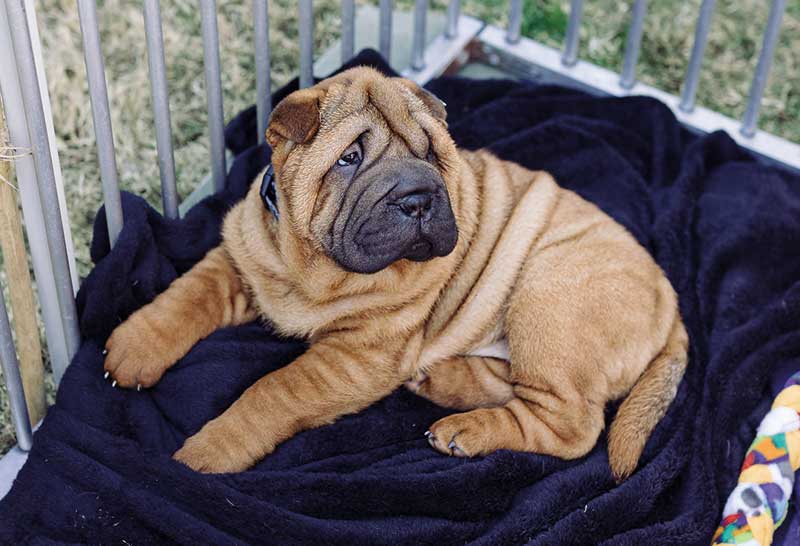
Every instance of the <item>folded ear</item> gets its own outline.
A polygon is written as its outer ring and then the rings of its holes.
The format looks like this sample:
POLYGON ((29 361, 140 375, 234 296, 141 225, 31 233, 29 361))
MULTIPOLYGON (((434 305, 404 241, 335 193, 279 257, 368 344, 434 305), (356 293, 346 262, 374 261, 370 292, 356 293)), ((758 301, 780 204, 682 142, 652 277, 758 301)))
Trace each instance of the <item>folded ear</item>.
POLYGON ((445 103, 442 101, 432 93, 419 86, 412 81, 404 78, 395 78, 395 80, 402 84, 418 97, 426 106, 434 117, 444 122, 447 114, 445 107, 445 103))
POLYGON ((320 101, 324 95, 320 89, 311 87, 294 92, 283 99, 273 110, 266 133, 266 139, 274 149, 281 140, 288 140, 298 143, 308 142, 318 132, 320 121, 320 101))

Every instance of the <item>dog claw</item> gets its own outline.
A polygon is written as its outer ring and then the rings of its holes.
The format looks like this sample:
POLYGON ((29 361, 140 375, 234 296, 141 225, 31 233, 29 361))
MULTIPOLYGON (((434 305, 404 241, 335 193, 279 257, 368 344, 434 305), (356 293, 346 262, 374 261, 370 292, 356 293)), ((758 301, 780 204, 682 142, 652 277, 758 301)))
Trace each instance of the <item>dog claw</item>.
POLYGON ((109 370, 108 372, 107 370, 104 374, 103 378, 105 379, 109 379, 108 378, 110 374, 109 370))
POLYGON ((425 434, 426 437, 430 446, 434 448, 436 448, 436 437, 429 431, 428 430, 425 434))
POLYGON ((114 388, 115 388, 117 384, 117 381, 115 380, 113 380, 111 385, 113 389, 114 388))
POLYGON ((101 352, 102 356, 106 356, 108 354, 108 350, 107 349, 103 349, 102 354, 101 352))
POLYGON ((456 440, 451 440, 447 447, 451 450, 451 455, 462 457, 466 456, 466 453, 459 447, 455 441, 456 440))
POLYGON ((136 392, 140 392, 141 390, 141 384, 137 384, 136 390, 138 391, 136 392))

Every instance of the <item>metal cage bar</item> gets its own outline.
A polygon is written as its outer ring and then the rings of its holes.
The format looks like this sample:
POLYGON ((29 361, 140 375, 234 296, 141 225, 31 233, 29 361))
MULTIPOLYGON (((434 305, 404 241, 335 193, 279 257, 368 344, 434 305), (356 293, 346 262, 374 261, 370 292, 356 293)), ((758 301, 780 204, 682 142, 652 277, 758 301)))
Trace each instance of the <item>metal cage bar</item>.
POLYGON ((452 39, 458 36, 458 23, 460 16, 460 0, 449 0, 447 11, 447 23, 445 35, 448 39, 452 39))
POLYGON ((580 42, 580 29, 582 16, 583 0, 571 0, 569 17, 565 40, 564 50, 562 58, 562 63, 566 66, 573 66, 577 61, 580 42))
POLYGON ((224 188, 227 169, 226 164, 224 136, 224 117, 219 50, 219 40, 217 24, 216 0, 200 0, 201 16, 201 28, 203 41, 205 82, 206 86, 208 117, 208 124, 210 137, 212 176, 215 190, 220 191, 224 188))
POLYGON ((312 0, 299 0, 298 6, 299 10, 300 73, 299 80, 299 84, 300 88, 310 87, 313 83, 313 11, 312 0))
POLYGON ((393 14, 393 0, 380 0, 379 11, 379 52, 387 62, 391 63, 392 22, 393 14))
POLYGON ((15 350, 11 328, 4 300, 0 296, 0 358, 4 378, 7 389, 12 419, 19 447, 24 451, 30 450, 32 443, 32 433, 19 366, 15 350))
POLYGON ((425 68, 425 61, 424 57, 426 33, 426 23, 428 7, 428 0, 416 0, 415 4, 413 37, 411 66, 413 70, 419 71, 425 68))
POLYGON ((159 0, 144 0, 143 9, 147 47, 149 72, 156 133, 157 152, 159 165, 163 209, 164 215, 168 218, 174 219, 179 217, 178 207, 179 201, 177 192, 175 166, 172 142, 171 123, 165 60, 159 0))
MULTIPOLYGON (((6 8, 25 111, 37 175, 36 180, 44 223, 44 236, 47 242, 49 258, 52 268, 57 302, 42 301, 42 305, 55 305, 59 310, 68 359, 73 357, 77 351, 80 339, 77 314, 73 292, 64 232, 56 189, 56 181, 49 149, 45 117, 37 76, 30 35, 26 21, 23 0, 6 0, 6 8)), ((54 378, 59 381, 68 363, 53 360, 54 378)))
POLYGON ((341 5, 341 63, 343 64, 350 60, 354 55, 355 49, 355 0, 342 0, 341 5))
POLYGON ((704 53, 715 5, 715 0, 703 0, 697 22, 692 50, 679 105, 680 109, 686 112, 691 112, 694 108, 698 81, 704 53))
POLYGON ((272 104, 271 95, 271 59, 269 43, 269 16, 267 0, 253 0, 254 22, 255 61, 256 81, 257 135, 257 142, 261 144, 265 143, 265 135, 272 104))
POLYGON ((510 0, 509 5, 509 19, 506 37, 507 43, 514 44, 518 43, 521 37, 521 29, 523 5, 522 0, 510 0))
POLYGON ((78 8, 91 106, 97 151, 104 197, 104 201, 109 237, 112 246, 116 241, 122 228, 123 218, 113 137, 103 59, 100 42, 95 0, 78 0, 78 8))
POLYGON ((643 31, 647 8, 647 0, 636 0, 633 9, 631 24, 629 28, 623 62, 623 67, 621 73, 620 84, 624 89, 629 89, 634 86, 636 79, 635 73, 640 50, 643 31))
POLYGON ((740 132, 745 136, 750 137, 755 134, 764 90, 767 82, 780 32, 780 28, 786 5, 786 0, 773 0, 771 7, 766 29, 764 35, 762 47, 752 82, 746 110, 740 132))
POLYGON ((34 0, 25 0, 26 16, 37 75, 40 97, 45 117, 49 149, 55 177, 57 193, 62 222, 65 227, 64 231, 68 260, 68 264, 73 286, 73 293, 77 294, 80 280, 78 276, 74 253, 74 246, 69 220, 69 215, 66 200, 59 156, 56 144, 56 137, 46 75, 38 26, 34 5, 34 0))

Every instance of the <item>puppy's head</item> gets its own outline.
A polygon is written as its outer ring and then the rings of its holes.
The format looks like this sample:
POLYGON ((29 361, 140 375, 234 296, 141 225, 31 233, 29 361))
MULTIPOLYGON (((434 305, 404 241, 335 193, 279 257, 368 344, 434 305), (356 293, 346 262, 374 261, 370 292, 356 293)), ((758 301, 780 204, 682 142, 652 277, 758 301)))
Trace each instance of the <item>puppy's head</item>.
POLYGON ((438 99, 408 80, 386 77, 369 68, 356 68, 344 72, 313 87, 292 93, 274 108, 267 132, 267 139, 272 148, 281 218, 280 229, 290 229, 296 237, 307 242, 313 251, 323 252, 345 270, 360 273, 375 273, 403 260, 421 262, 448 255, 456 245, 458 233, 453 204, 457 203, 458 155, 446 128, 444 107, 438 99))

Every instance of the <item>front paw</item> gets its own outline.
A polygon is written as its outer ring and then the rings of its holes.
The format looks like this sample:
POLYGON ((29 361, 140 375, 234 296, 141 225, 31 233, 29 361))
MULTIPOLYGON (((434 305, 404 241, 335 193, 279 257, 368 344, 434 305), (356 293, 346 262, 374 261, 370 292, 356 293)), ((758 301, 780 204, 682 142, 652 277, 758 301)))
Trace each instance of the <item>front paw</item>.
POLYGON ((174 459, 199 472, 206 473, 224 473, 241 472, 253 466, 260 458, 253 455, 263 450, 248 448, 245 439, 238 438, 235 432, 228 429, 215 420, 208 423, 196 434, 188 438, 180 449, 173 455, 174 459))
MULTIPOLYGON (((112 381, 112 385, 130 388, 137 387, 150 387, 158 382, 166 370, 174 364, 182 355, 177 353, 175 336, 163 331, 157 326, 159 322, 150 309, 146 307, 135 313, 114 330, 106 343, 104 368, 106 372, 106 377, 112 381)), ((180 329, 177 324, 174 329, 180 329)))

